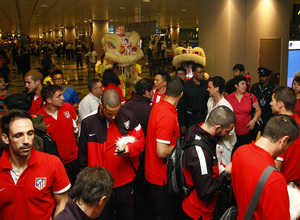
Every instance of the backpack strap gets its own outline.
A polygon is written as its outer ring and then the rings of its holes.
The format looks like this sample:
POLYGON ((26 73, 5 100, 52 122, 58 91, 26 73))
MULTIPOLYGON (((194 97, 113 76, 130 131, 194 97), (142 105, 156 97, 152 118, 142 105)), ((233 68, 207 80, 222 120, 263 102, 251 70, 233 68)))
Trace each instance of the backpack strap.
POLYGON ((207 143, 202 140, 194 140, 196 139, 189 141, 184 145, 183 150, 191 146, 197 145, 198 146, 199 146, 204 149, 212 156, 213 156, 213 153, 211 149, 208 145, 207 143))
POLYGON ((260 197, 263 190, 264 186, 270 175, 274 170, 280 172, 278 168, 274 166, 270 165, 264 170, 264 171, 261 175, 256 187, 249 205, 245 215, 244 220, 251 220, 252 217, 256 208, 260 197))

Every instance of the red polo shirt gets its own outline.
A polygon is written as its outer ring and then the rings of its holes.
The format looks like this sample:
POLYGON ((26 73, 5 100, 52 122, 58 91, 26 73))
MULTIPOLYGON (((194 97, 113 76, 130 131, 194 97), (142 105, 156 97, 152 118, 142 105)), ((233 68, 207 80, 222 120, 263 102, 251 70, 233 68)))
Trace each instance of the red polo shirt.
POLYGON ((59 154, 62 159, 64 164, 72 161, 78 158, 78 147, 76 143, 76 140, 73 129, 73 120, 77 119, 76 113, 73 107, 68 103, 63 103, 63 106, 59 108, 56 120, 52 115, 49 115, 44 109, 44 105, 38 114, 44 114, 44 120, 47 127, 47 132, 50 136, 56 142, 58 149, 59 154))
POLYGON ((176 146, 176 138, 180 136, 180 132, 177 115, 177 110, 173 105, 166 101, 162 100, 154 106, 150 114, 147 131, 146 145, 145 156, 145 176, 148 181, 153 184, 162 186, 167 183, 167 164, 166 159, 159 158, 157 154, 157 142, 163 143, 172 146, 176 146))
POLYGON ((160 95, 156 89, 155 92, 153 96, 153 99, 151 105, 153 106, 157 103, 163 100, 164 96, 165 96, 165 92, 161 94, 160 95))
MULTIPOLYGON (((252 106, 251 103, 250 94, 246 91, 240 102, 238 100, 235 95, 235 91, 225 97, 227 100, 231 105, 233 109, 233 111, 236 117, 235 131, 237 135, 241 135, 248 134, 250 131, 247 126, 248 123, 252 120, 251 111, 252 106)), ((257 100, 257 99, 252 93, 252 98, 254 104, 257 100)))
MULTIPOLYGON (((287 182, 294 181, 296 181, 299 185, 300 183, 300 168, 299 164, 300 158, 300 137, 298 137, 293 144, 294 145, 288 146, 290 147, 275 160, 282 161, 281 171, 283 175, 287 180, 287 182)), ((295 115, 290 115, 295 118, 299 125, 300 125, 300 119, 297 114, 293 114, 295 115)))
MULTIPOLYGON (((245 145, 237 149, 232 159, 232 185, 238 208, 238 220, 244 219, 245 214, 259 179, 265 168, 270 165, 275 165, 274 160, 268 152, 258 146, 257 147, 253 141, 250 145, 245 145)), ((283 175, 279 172, 273 171, 266 182, 252 219, 290 219, 289 208, 289 200, 286 181, 283 175)))
POLYGON ((66 192, 70 187, 70 183, 64 167, 60 160, 55 156, 34 150, 33 147, 30 157, 28 165, 25 170, 21 174, 16 184, 15 184, 11 174, 12 167, 9 161, 9 148, 6 148, 3 153, 2 157, 0 159, 0 219, 38 219, 49 220, 55 207, 55 203, 54 194, 60 194, 66 192))
POLYGON ((41 108, 42 104, 42 96, 41 96, 37 98, 36 99, 34 95, 34 98, 33 98, 31 107, 29 111, 30 114, 33 115, 37 114, 41 108))

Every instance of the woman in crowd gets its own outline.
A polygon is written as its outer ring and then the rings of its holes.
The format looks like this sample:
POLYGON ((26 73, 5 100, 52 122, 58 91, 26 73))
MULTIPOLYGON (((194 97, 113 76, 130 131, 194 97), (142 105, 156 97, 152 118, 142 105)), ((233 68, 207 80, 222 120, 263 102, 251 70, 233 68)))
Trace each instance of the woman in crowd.
POLYGON ((294 115, 296 112, 300 118, 300 76, 296 76, 293 81, 292 86, 292 87, 295 92, 297 97, 297 101, 293 111, 294 115))
POLYGON ((240 75, 240 76, 235 77, 235 83, 236 91, 230 94, 225 97, 233 108, 234 113, 236 117, 236 121, 235 130, 237 138, 237 141, 233 150, 232 155, 238 147, 242 145, 251 143, 256 137, 255 133, 251 133, 251 131, 254 127, 256 122, 261 116, 261 110, 258 102, 256 97, 252 94, 246 92, 247 88, 247 80, 245 76, 240 75), (251 111, 253 107, 255 110, 252 118, 251 111), (252 101, 251 99, 252 96, 252 101))
POLYGON ((0 115, 1 115, 5 113, 4 110, 4 105, 3 101, 6 97, 11 95, 14 94, 13 92, 6 89, 6 87, 5 82, 3 77, 0 73, 0 115))

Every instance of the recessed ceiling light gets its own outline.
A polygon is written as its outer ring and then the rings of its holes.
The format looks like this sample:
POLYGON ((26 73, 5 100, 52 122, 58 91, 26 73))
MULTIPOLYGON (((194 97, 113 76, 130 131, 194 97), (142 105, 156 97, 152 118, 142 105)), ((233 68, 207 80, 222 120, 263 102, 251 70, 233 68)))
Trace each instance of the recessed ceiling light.
POLYGON ((187 10, 185 9, 181 9, 181 12, 185 12, 187 10))
POLYGON ((83 22, 88 22, 86 20, 83 22))
POLYGON ((47 8, 49 6, 45 4, 44 4, 40 6, 43 8, 47 8))
POLYGON ((120 9, 123 10, 126 8, 122 6, 121 5, 120 9))
POLYGON ((143 2, 148 3, 151 1, 149 0, 143 0, 143 2))
POLYGON ((63 26, 61 26, 61 28, 66 28, 63 26))
POLYGON ((90 18, 89 21, 92 21, 90 18))
POLYGON ((112 21, 114 20, 109 20, 112 21))
POLYGON ((78 28, 78 26, 74 27, 77 28, 78 28))
POLYGON ((160 13, 158 13, 158 16, 163 15, 160 13))

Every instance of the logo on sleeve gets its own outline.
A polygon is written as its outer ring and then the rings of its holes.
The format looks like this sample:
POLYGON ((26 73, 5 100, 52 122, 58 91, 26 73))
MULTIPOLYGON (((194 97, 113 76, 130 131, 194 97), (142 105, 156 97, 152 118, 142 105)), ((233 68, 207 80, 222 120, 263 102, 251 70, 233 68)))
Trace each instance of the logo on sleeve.
POLYGON ((70 118, 70 114, 69 111, 65 111, 67 112, 64 112, 64 114, 66 118, 70 118))
POLYGON ((43 178, 36 178, 35 185, 36 188, 40 190, 42 190, 46 185, 47 178, 45 177, 43 178))
POLYGON ((124 125, 127 130, 129 129, 130 125, 130 120, 129 120, 125 122, 124 121, 124 125))

